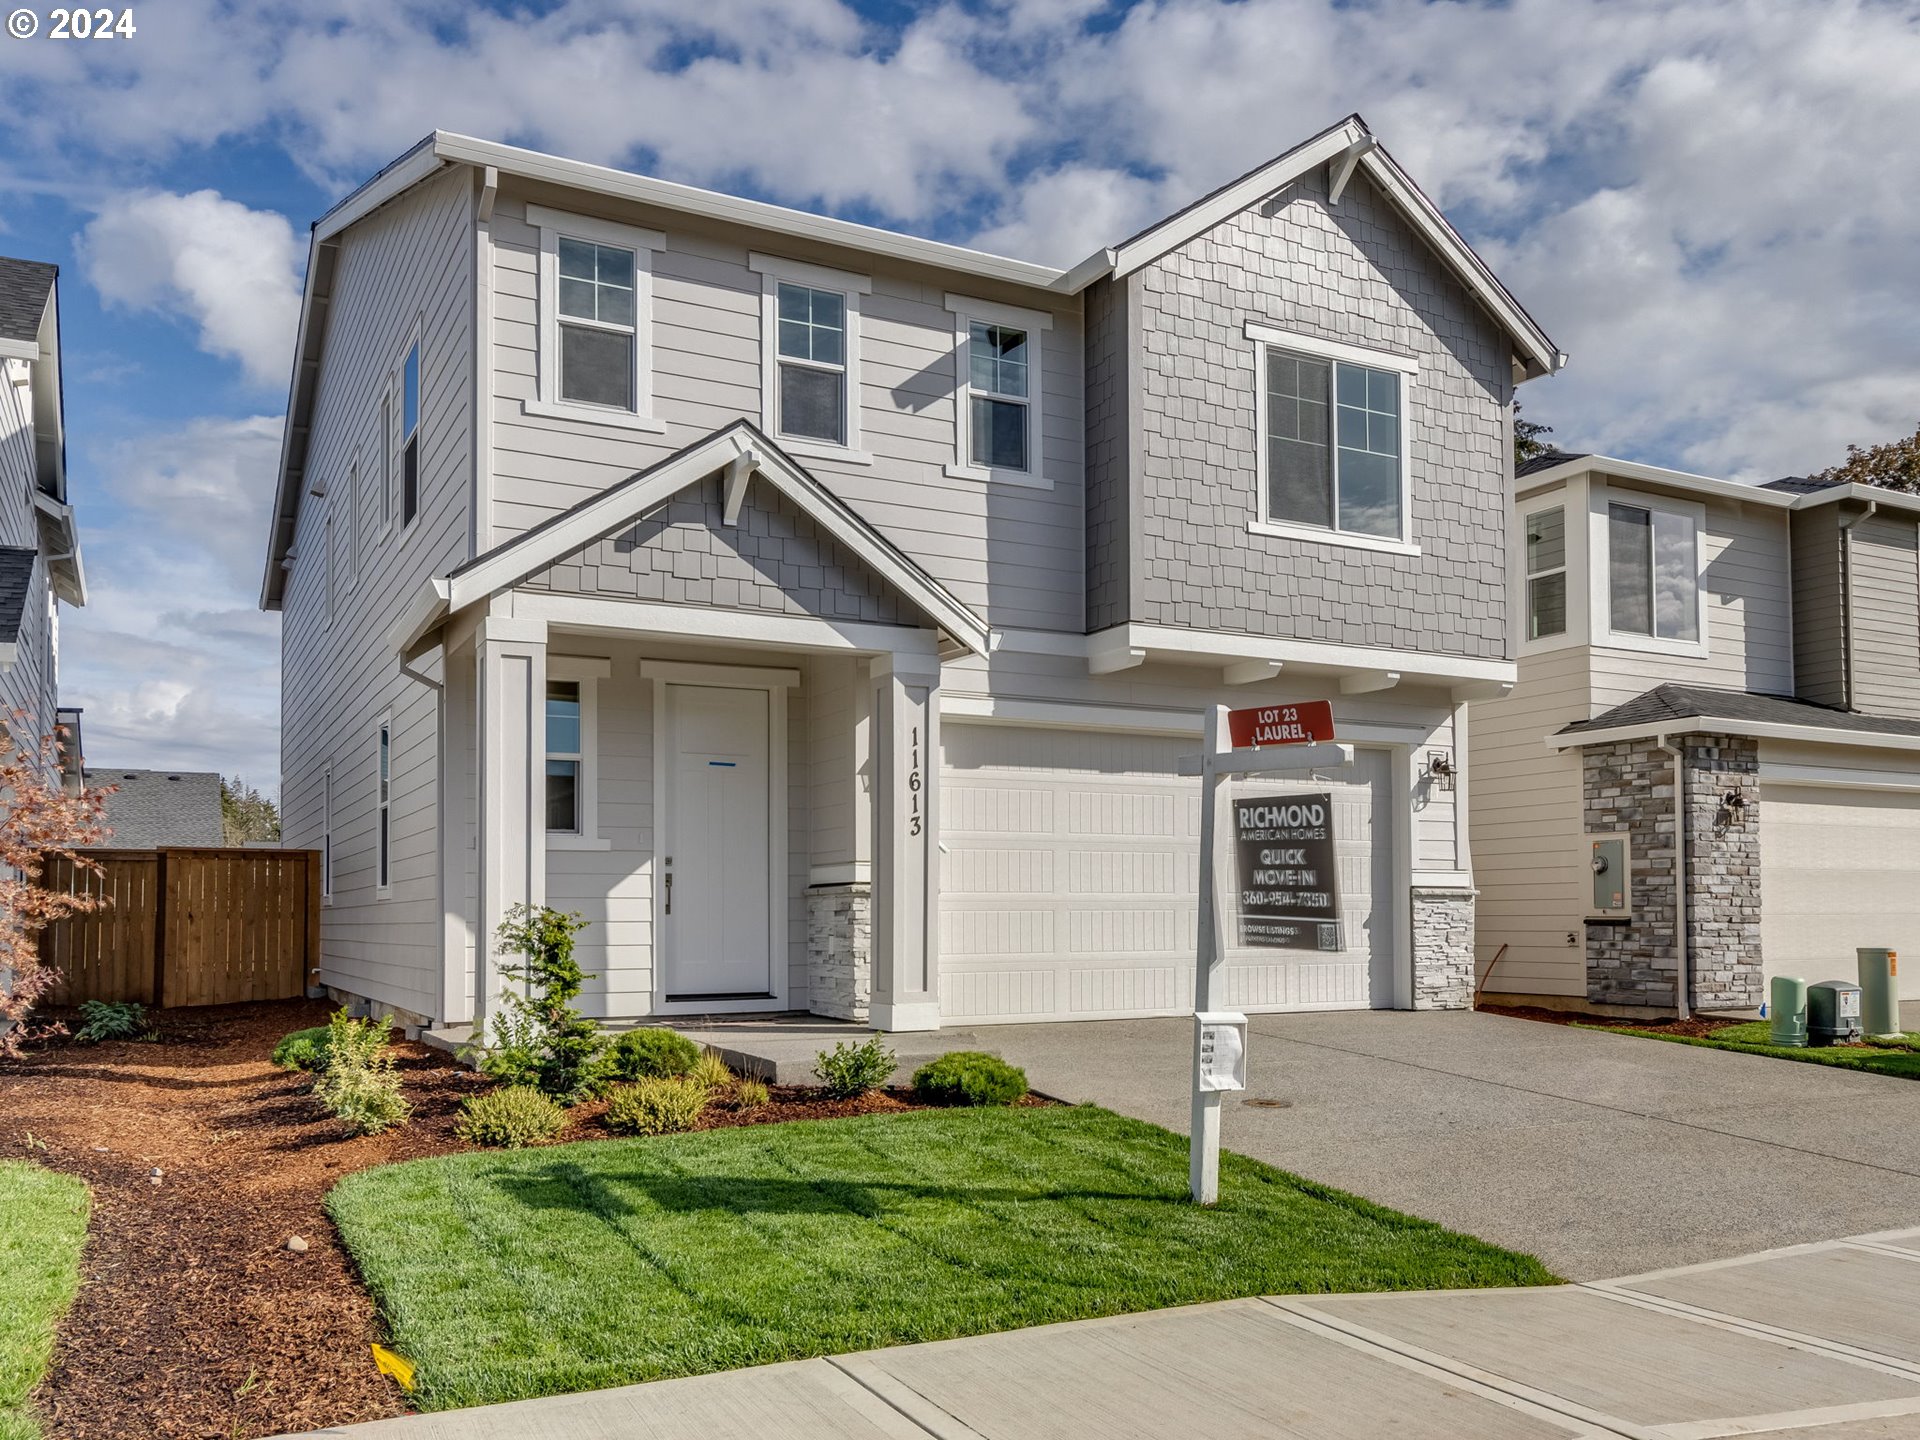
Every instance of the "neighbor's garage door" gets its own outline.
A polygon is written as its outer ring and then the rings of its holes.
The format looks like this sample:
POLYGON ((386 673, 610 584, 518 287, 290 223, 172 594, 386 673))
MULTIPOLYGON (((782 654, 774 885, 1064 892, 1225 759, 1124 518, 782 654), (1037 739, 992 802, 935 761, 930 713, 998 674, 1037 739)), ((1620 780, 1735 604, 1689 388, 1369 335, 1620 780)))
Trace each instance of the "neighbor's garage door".
MULTIPOLYGON (((1856 947, 1891 947, 1909 956, 1909 967, 1920 964, 1920 793, 1773 784, 1760 788, 1762 948, 1766 976, 1793 975, 1811 981, 1856 978, 1856 947)), ((1908 994, 1920 998, 1920 982, 1908 978, 1908 994)))
MULTIPOLYGON (((944 721, 940 962, 943 1023, 1098 1018, 1191 1013, 1198 863, 1199 781, 1176 775, 1178 757, 1196 751, 1196 739, 1068 730, 944 721)), ((1352 771, 1331 770, 1332 780, 1266 779, 1242 782, 1252 794, 1329 790, 1333 795, 1345 950, 1333 953, 1230 948, 1223 1005, 1252 1012, 1391 1004, 1391 849, 1386 752, 1360 750, 1352 771)))

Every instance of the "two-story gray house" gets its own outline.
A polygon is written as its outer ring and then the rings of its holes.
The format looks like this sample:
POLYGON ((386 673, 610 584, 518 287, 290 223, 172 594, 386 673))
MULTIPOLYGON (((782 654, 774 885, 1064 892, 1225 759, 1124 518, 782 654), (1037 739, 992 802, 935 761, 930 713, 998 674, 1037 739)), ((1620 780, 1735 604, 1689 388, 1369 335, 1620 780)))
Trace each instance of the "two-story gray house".
POLYGON ((58 604, 85 605, 86 593, 74 515, 67 498, 56 265, 0 256, 0 412, 0 726, 19 729, 18 742, 32 748, 61 724, 57 697, 58 604))
POLYGON ((582 913, 590 1011, 607 1018, 803 1010, 890 1027, 1181 1013, 1191 1005, 1197 878, 1198 783, 1177 773, 1211 706, 1330 700, 1353 764, 1264 781, 1253 792, 1325 794, 1335 822, 1338 915, 1307 949, 1233 948, 1226 997, 1246 1010, 1464 1004, 1474 924, 1460 730, 1466 702, 1512 684, 1502 546, 1513 386, 1563 357, 1355 116, 1146 230, 1065 271, 451 134, 430 135, 315 225, 262 602, 284 612, 284 810, 288 842, 325 851, 324 982, 420 1022, 468 1022, 500 987, 490 936, 510 906, 531 900, 582 913))
POLYGON ((1760 1005, 1769 977, 1852 978, 1857 946, 1920 953, 1920 497, 1874 488, 1791 480, 1758 487, 1597 456, 1549 454, 1520 468, 1512 513, 1512 587, 1519 683, 1510 696, 1476 708, 1471 745, 1476 804, 1473 840, 1481 979, 1489 996, 1613 1010, 1738 1009, 1760 1005))

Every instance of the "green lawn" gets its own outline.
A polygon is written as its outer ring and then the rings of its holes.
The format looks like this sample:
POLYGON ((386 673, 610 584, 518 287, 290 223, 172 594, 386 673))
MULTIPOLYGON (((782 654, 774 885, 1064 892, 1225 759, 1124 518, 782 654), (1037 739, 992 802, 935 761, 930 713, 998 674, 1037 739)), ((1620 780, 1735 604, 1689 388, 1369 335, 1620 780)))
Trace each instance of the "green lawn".
POLYGON ((1072 1319, 1265 1293, 1545 1284, 1555 1280, 1538 1262, 1227 1153, 1222 1158, 1222 1203, 1210 1212, 1187 1204, 1187 1141, 1164 1130, 1089 1107, 943 1111, 730 1129, 659 1139, 601 1142, 517 1152, 478 1152, 375 1169, 342 1179, 328 1207, 382 1309, 397 1350, 418 1364, 423 1408, 451 1408, 1072 1319))
POLYGON ((1920 1044, 1920 1035, 1908 1035, 1906 1045, 1793 1048, 1770 1044, 1771 1028, 1769 1022, 1760 1021, 1724 1027, 1706 1038, 1680 1035, 1653 1028, 1582 1025, 1577 1027, 1736 1052, 1859 1070, 1901 1078, 1920 1079, 1920 1052, 1912 1047, 1920 1044))
POLYGON ((81 1180, 21 1161, 0 1160, 0 1440, 35 1440, 42 1434, 28 1397, 44 1373, 52 1349, 55 1325, 75 1297, 90 1205, 89 1190, 81 1180))

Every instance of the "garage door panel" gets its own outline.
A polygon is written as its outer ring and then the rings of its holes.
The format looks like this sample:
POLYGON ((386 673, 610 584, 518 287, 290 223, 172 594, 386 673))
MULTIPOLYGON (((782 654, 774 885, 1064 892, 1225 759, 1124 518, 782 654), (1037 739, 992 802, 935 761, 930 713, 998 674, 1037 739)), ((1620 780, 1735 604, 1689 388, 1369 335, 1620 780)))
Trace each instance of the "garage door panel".
POLYGON ((1857 947, 1878 946, 1920 952, 1920 795, 1915 792, 1763 783, 1760 793, 1762 952, 1765 975, 1793 975, 1813 981, 1854 977, 1857 947))
MULTIPOLYGON (((954 1021, 1174 1014, 1191 1009, 1198 884, 1199 786, 1176 771, 1192 740, 958 723, 945 726, 947 764, 943 769, 942 1011, 954 1021)), ((1334 797, 1342 929, 1342 950, 1325 954, 1241 947, 1229 925, 1223 1003, 1255 1010, 1366 1005, 1374 995, 1387 1002, 1391 949, 1383 907, 1375 928, 1375 895, 1385 897, 1387 764, 1384 752, 1362 750, 1354 770, 1307 780, 1273 777, 1235 783, 1246 796, 1324 790, 1334 797)))

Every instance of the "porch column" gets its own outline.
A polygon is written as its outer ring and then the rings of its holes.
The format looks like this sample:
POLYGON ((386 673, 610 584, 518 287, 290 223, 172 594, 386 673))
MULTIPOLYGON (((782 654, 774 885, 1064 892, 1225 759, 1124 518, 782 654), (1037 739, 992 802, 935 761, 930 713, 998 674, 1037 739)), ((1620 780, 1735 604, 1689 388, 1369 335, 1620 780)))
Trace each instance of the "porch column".
POLYGON ((544 819, 546 622, 490 616, 480 623, 477 636, 477 765, 479 785, 478 828, 480 897, 476 963, 475 1028, 489 1019, 501 988, 495 934, 508 911, 516 904, 542 905, 545 900, 545 834, 544 819))
POLYGON ((937 656, 894 653, 871 661, 874 786, 874 905, 871 1024, 885 1031, 921 1031, 939 1028, 937 927, 938 921, 939 750, 938 721, 939 662, 937 656))

